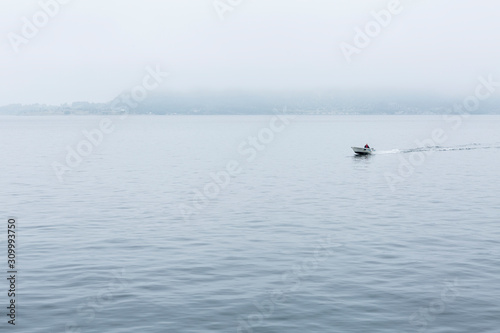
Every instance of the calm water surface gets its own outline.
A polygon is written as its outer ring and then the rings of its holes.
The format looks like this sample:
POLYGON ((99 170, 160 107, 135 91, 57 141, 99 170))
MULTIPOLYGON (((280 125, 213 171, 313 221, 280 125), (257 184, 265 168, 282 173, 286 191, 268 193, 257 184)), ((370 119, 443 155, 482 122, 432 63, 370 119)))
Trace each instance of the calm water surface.
MULTIPOLYGON (((0 244, 6 261, 6 226, 9 215, 18 218, 17 332, 434 332, 498 332, 500 321, 500 175, 500 116, 480 116, 456 119, 433 116, 303 116, 281 119, 271 116, 131 116, 124 119, 99 117, 0 117, 1 187, 0 210, 4 226, 0 244), (350 147, 368 142, 378 153, 368 157, 354 157, 350 147), (93 131, 93 145, 82 131, 93 131), (82 153, 66 160, 69 150, 82 153), (112 128, 100 137, 94 130, 112 128)), ((7 282, 2 283, 2 328, 7 328, 7 282)))

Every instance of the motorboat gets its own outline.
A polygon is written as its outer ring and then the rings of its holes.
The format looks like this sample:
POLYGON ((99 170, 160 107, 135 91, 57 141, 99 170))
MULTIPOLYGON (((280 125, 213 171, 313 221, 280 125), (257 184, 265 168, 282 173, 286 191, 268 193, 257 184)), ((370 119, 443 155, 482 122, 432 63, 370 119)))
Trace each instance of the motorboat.
POLYGON ((351 147, 356 154, 361 155, 371 155, 375 150, 374 148, 370 148, 356 147, 351 147))

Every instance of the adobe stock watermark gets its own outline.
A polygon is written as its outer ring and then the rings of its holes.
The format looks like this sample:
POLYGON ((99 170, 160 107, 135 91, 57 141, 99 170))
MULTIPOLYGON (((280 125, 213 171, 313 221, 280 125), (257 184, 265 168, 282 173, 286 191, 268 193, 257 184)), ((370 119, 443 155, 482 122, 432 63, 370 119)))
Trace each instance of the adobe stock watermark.
POLYGON ((58 15, 62 9, 60 7, 67 4, 74 0, 41 0, 37 2, 40 8, 29 18, 25 16, 21 17, 22 25, 19 33, 11 32, 6 35, 12 48, 15 53, 19 53, 20 47, 21 45, 25 45, 39 34, 40 30, 46 27, 52 19, 58 15))
POLYGON ((373 11, 369 14, 373 17, 373 20, 368 21, 363 28, 356 26, 354 29, 355 34, 352 43, 341 42, 339 46, 344 57, 347 62, 351 64, 353 55, 362 53, 360 52, 370 45, 373 39, 379 36, 383 30, 391 24, 393 17, 398 15, 402 12, 404 8, 399 0, 390 0, 387 5, 387 8, 379 11, 373 11))
POLYGON ((495 82, 491 73, 488 78, 480 77, 478 79, 479 83, 474 90, 474 95, 467 96, 460 104, 456 104, 448 110, 450 114, 443 115, 443 120, 446 126, 436 128, 431 131, 431 136, 427 139, 415 141, 416 145, 421 148, 407 154, 408 158, 405 158, 404 154, 399 155, 400 162, 397 170, 397 174, 390 172, 384 174, 385 179, 390 189, 394 192, 398 184, 402 183, 406 179, 413 175, 417 167, 423 164, 429 156, 436 151, 425 147, 435 147, 441 145, 449 139, 449 135, 460 128, 464 119, 470 118, 470 113, 478 110, 481 102, 491 97, 498 87, 500 87, 500 82, 495 82))
POLYGON ((284 288, 280 290, 275 290, 266 293, 267 295, 263 301, 254 301, 255 311, 245 317, 238 318, 238 326, 236 330, 237 333, 253 333, 253 328, 263 325, 265 319, 270 318, 274 313, 277 306, 285 304, 291 293, 298 291, 301 287, 304 279, 319 267, 319 264, 325 261, 334 254, 332 249, 343 245, 334 243, 330 234, 326 239, 315 248, 313 257, 302 261, 300 265, 296 265, 288 271, 282 274, 281 278, 284 288))
POLYGON ((435 320, 436 316, 445 312, 448 306, 456 300, 456 298, 460 296, 458 289, 459 286, 457 278, 452 282, 445 282, 445 287, 441 292, 439 298, 431 301, 427 307, 422 307, 411 315, 409 317, 409 322, 411 326, 417 329, 419 333, 422 333, 426 331, 429 323, 435 320))
POLYGON ((207 207, 211 200, 213 200, 231 183, 232 179, 238 175, 243 171, 245 163, 250 163, 254 161, 259 153, 266 149, 275 139, 277 135, 285 130, 296 116, 283 113, 272 116, 267 126, 259 130, 255 136, 250 136, 238 145, 237 151, 241 158, 237 160, 235 159, 228 161, 224 169, 214 173, 209 173, 210 181, 200 188, 193 190, 193 196, 190 204, 183 203, 178 206, 180 214, 183 218, 184 222, 188 222, 192 217, 207 207))
POLYGON ((113 272, 114 279, 108 283, 107 287, 101 289, 93 296, 87 298, 85 302, 78 306, 76 313, 78 314, 79 320, 66 323, 65 330, 66 333, 82 333, 82 326, 91 324, 90 323, 95 319, 99 312, 108 305, 115 301, 116 294, 123 292, 130 285, 124 276, 125 270, 121 269, 113 272))
POLYGON ((213 2, 213 6, 221 21, 225 21, 225 16, 227 12, 231 12, 243 2, 243 0, 214 0, 213 2))
MULTIPOLYGON (((86 129, 82 131, 83 138, 76 144, 72 146, 70 145, 66 146, 66 154, 63 162, 56 161, 52 162, 51 166, 60 183, 64 183, 64 174, 78 168, 85 158, 89 157, 97 147, 101 145, 106 137, 113 133, 115 126, 112 118, 106 117, 101 119, 98 126, 90 130, 86 129)), ((124 113, 119 119, 124 120, 130 112, 146 99, 149 93, 160 86, 160 85, 169 74, 168 72, 163 72, 158 65, 154 69, 148 65, 145 70, 147 74, 143 78, 142 83, 135 86, 128 92, 122 94, 111 103, 112 109, 119 109, 124 113)))

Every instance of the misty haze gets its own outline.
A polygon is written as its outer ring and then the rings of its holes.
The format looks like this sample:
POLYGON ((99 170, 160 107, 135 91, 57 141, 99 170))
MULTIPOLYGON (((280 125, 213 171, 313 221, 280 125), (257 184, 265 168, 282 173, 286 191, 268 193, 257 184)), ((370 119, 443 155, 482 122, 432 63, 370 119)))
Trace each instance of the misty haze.
POLYGON ((128 0, 8 0, 1 4, 0 120, 2 252, 4 257, 1 328, 7 332, 234 332, 238 333, 277 332, 497 332, 500 289, 500 203, 498 198, 500 154, 500 57, 498 3, 492 0, 474 2, 394 0, 271 0, 151 0, 143 2, 128 0))

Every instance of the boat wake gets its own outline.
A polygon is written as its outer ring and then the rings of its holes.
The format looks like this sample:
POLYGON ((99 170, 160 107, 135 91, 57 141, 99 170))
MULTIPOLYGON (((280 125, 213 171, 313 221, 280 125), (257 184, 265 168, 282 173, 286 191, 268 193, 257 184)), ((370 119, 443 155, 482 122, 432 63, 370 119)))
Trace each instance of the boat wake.
POLYGON ((373 153, 379 155, 388 154, 394 154, 401 153, 402 151, 398 149, 391 149, 393 150, 381 151, 376 151, 373 153))
POLYGON ((460 145, 448 147, 440 146, 432 146, 420 147, 409 149, 395 149, 383 151, 376 151, 373 153, 379 155, 388 154, 402 154, 419 152, 438 151, 455 151, 470 150, 493 149, 500 149, 500 143, 491 144, 471 143, 473 144, 460 145))

